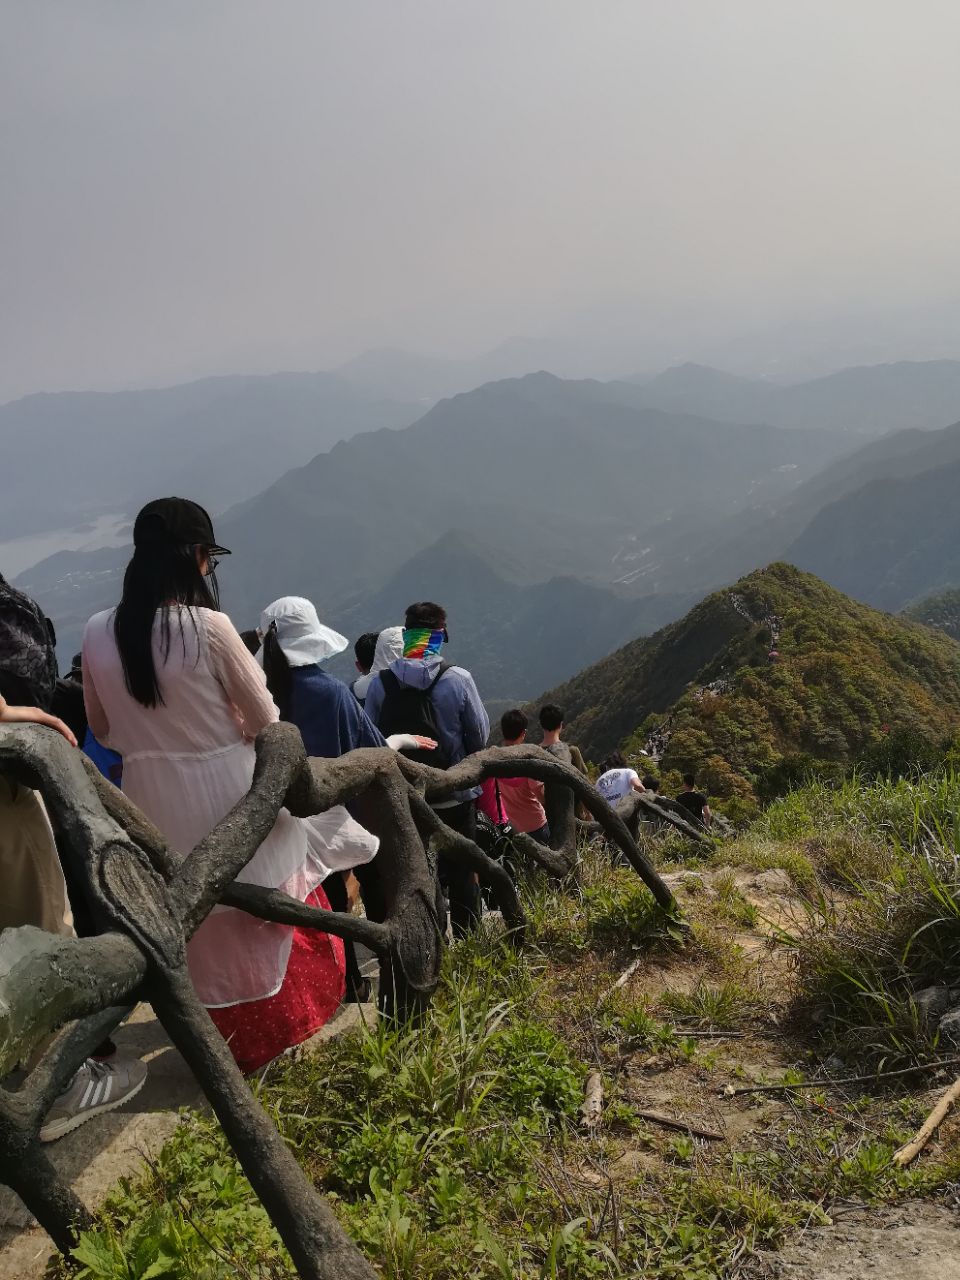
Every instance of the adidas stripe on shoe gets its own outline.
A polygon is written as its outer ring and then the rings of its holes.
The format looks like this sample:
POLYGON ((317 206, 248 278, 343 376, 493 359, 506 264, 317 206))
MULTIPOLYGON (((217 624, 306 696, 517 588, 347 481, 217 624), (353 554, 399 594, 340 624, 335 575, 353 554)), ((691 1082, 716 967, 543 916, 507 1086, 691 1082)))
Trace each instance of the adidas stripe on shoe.
POLYGON ((145 1083, 147 1072, 145 1064, 137 1059, 119 1059, 108 1062, 99 1062, 89 1058, 78 1070, 67 1089, 59 1096, 45 1119, 39 1135, 41 1142, 54 1142, 95 1116, 114 1110, 137 1095, 145 1083))

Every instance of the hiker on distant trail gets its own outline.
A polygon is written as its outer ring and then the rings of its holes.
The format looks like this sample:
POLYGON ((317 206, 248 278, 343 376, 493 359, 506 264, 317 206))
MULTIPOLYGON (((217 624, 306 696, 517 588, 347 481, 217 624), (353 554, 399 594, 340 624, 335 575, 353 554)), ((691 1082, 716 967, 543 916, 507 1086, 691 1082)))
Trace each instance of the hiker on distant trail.
MULTIPOLYGON (((430 601, 413 604, 406 610, 402 655, 372 680, 366 695, 365 711, 384 734, 408 732, 436 738, 439 744, 436 753, 403 752, 435 767, 448 768, 486 746, 490 724, 471 674, 460 666, 450 666, 440 658, 440 648, 449 640, 445 609, 430 601)), ((440 854, 440 880, 449 893, 451 923, 455 937, 462 937, 480 918, 479 887, 475 873, 460 860, 440 854)), ((472 840, 476 834, 476 801, 482 788, 475 786, 433 806, 444 823, 472 840)))
POLYGON ((354 645, 355 665, 359 675, 349 686, 352 693, 360 705, 364 705, 374 661, 379 633, 375 632, 369 632, 359 636, 354 645))
MULTIPOLYGON (((0 930, 30 926, 65 937, 94 930, 85 901, 78 896, 76 925, 51 824, 39 792, 6 777, 0 777, 0 930)), ((0 724, 41 724, 58 733, 75 749, 78 743, 71 729, 62 719, 50 713, 57 679, 54 630, 37 605, 0 577, 0 724)), ((46 1115, 39 1134, 41 1142, 54 1141, 95 1116, 118 1107, 141 1091, 148 1070, 140 1060, 116 1057, 116 1047, 108 1037, 80 1067, 46 1115)), ((41 1045, 25 1068, 33 1067, 46 1045, 41 1045)))
POLYGON ((601 773, 596 782, 596 788, 612 807, 633 791, 644 791, 643 783, 635 770, 629 768, 623 753, 616 751, 607 756, 601 765, 601 773))
MULTIPOLYGON (((507 820, 516 831, 529 835, 543 845, 549 845, 550 832, 543 803, 544 797, 544 784, 528 777, 499 778, 499 793, 501 806, 505 811, 507 820)), ((520 709, 513 709, 504 713, 501 718, 501 730, 505 747, 524 745, 529 718, 520 709)))
MULTIPOLYGON (((561 708, 554 704, 545 704, 539 711, 539 722, 543 732, 541 746, 548 751, 562 741, 561 737, 564 727, 564 714, 561 708)), ((583 776, 588 776, 587 765, 578 746, 568 743, 563 743, 570 754, 570 762, 583 776)))
MULTIPOLYGON (((589 777, 587 766, 579 747, 561 740, 565 719, 563 710, 555 704, 546 704, 540 708, 538 717, 542 732, 541 746, 564 763, 569 763, 585 777, 589 777)), ((592 817, 584 804, 578 800, 575 804, 575 816, 587 822, 592 817)))
MULTIPOLYGON (((145 506, 134 523, 134 554, 126 570, 119 607, 96 615, 87 623, 83 646, 84 689, 89 723, 99 740, 124 755, 124 791, 164 835, 174 853, 184 858, 248 794, 255 772, 255 735, 279 718, 261 669, 220 607, 215 568, 227 549, 218 546, 207 511, 184 498, 163 498, 145 506)), ((269 923, 238 909, 218 905, 203 921, 186 948, 192 983, 243 1071, 249 1073, 315 1033, 336 1011, 343 995, 345 963, 342 940, 316 930, 269 923)), ((272 829, 237 879, 288 894, 312 906, 329 907, 320 883, 332 872, 346 870, 375 856, 380 842, 338 806, 304 821, 282 808, 272 829)))
MULTIPOLYGON (((280 718, 299 728, 308 756, 336 758, 356 748, 403 747, 430 749, 436 746, 434 740, 399 734, 387 742, 343 682, 325 671, 319 664, 348 648, 348 639, 320 622, 314 605, 306 598, 289 596, 274 601, 262 612, 259 629, 263 637, 263 666, 268 688, 280 712, 280 718)), ((367 917, 379 922, 385 918, 386 904, 375 858, 346 872, 334 871, 322 883, 333 910, 344 912, 351 908, 359 884, 367 917)), ((354 944, 345 940, 347 997, 362 1003, 370 997, 370 983, 361 974, 354 944)))
POLYGON ((684 773, 683 778, 683 788, 681 792, 676 798, 676 804, 686 811, 685 815, 696 825, 710 826, 712 822, 712 815, 708 804, 706 795, 696 790, 696 782, 695 775, 691 773, 684 773))

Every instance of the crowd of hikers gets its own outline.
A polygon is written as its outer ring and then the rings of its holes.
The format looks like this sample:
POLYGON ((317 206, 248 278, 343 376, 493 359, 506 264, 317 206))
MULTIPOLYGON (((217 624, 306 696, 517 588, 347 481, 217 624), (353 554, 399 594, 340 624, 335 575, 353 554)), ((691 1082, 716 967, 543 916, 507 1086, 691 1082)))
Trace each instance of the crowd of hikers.
MULTIPOLYGON (((349 640, 321 622, 310 600, 284 596, 265 607, 256 628, 240 634, 220 608, 216 566, 230 551, 217 543, 208 513, 193 501, 167 497, 150 503, 138 515, 118 606, 91 617, 68 676, 58 678, 54 630, 37 605, 0 578, 0 723, 32 722, 48 726, 84 752, 152 821, 174 853, 184 858, 250 789, 255 763, 254 739, 265 726, 282 719, 298 727, 310 756, 335 757, 361 747, 391 748, 437 768, 449 768, 488 744, 490 722, 471 674, 441 656, 449 635, 445 610, 433 601, 410 604, 402 625, 364 634, 353 645, 358 676, 350 687, 323 668, 324 662, 348 648, 349 640)), ((345 998, 364 1000, 371 994, 353 945, 318 931, 267 922, 230 907, 217 905, 188 943, 188 967, 196 991, 244 1072, 253 1072, 324 1026, 345 998)), ((385 902, 376 862, 379 841, 339 805, 309 820, 281 815, 239 878, 322 908, 351 910, 360 898, 368 918, 384 919, 385 902)), ((89 936, 95 927, 82 883, 57 849, 56 833, 37 792, 0 775, 0 930, 28 925, 66 936, 89 936)), ((474 840, 480 822, 550 843, 543 783, 519 776, 456 792, 435 806, 446 825, 474 840)), ((109 1039, 84 1064, 49 1113, 39 1136, 49 1142, 133 1097, 145 1083, 146 1067, 139 1060, 122 1058, 109 1039)), ((482 908, 478 877, 464 863, 441 854, 438 869, 453 938, 462 937, 478 923, 482 908)), ((596 788, 613 805, 636 789, 661 800, 657 779, 638 776, 618 753, 604 761, 596 788)), ((563 710, 547 704, 539 712, 542 748, 588 773, 578 748, 562 742, 563 710)), ((675 802, 691 820, 708 825, 712 815, 689 774, 675 802)), ((506 747, 524 744, 529 726, 526 714, 517 708, 502 715, 500 727, 506 747)))

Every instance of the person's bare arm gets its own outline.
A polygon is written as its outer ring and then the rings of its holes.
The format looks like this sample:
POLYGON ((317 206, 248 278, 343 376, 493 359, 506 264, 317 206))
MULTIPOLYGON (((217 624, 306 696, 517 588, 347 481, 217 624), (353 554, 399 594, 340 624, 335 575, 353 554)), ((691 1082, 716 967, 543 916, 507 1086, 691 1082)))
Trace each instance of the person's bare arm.
POLYGON ((77 742, 73 733, 64 721, 36 707, 14 706, 7 703, 4 698, 0 695, 0 723, 35 723, 45 725, 54 729, 62 735, 72 746, 77 747, 77 742))

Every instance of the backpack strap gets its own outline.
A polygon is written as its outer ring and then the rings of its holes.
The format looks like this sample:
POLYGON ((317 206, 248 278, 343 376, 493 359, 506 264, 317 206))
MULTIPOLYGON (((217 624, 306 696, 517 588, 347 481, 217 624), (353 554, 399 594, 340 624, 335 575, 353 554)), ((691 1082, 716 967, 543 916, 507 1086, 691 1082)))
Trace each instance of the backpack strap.
POLYGON ((378 673, 384 689, 385 694, 391 693, 395 693, 403 687, 394 673, 388 667, 378 673))
POLYGON ((436 675, 425 691, 430 694, 434 689, 445 672, 452 668, 445 661, 441 661, 436 675))
MULTIPOLYGON (((379 673, 379 677, 383 685, 385 693, 394 693, 405 688, 414 688, 414 686, 403 685, 392 670, 386 668, 379 673)), ((435 677, 423 691, 430 695, 445 672, 450 669, 450 665, 442 661, 435 677)))

